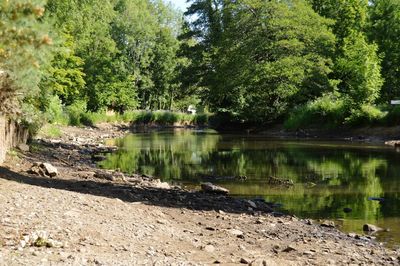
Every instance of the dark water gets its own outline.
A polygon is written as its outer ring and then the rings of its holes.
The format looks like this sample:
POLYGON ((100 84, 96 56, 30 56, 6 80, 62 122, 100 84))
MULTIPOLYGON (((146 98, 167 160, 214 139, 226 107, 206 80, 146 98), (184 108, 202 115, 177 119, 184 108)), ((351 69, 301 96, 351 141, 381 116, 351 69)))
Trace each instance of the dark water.
POLYGON ((175 131, 133 134, 114 142, 122 148, 115 154, 108 155, 107 160, 101 163, 104 168, 118 169, 130 173, 136 172, 155 176, 167 181, 179 183, 190 186, 199 184, 205 176, 248 176, 246 181, 214 181, 230 189, 232 195, 249 198, 262 197, 268 201, 282 203, 282 210, 301 217, 319 219, 333 219, 345 231, 362 233, 362 224, 371 223, 384 228, 389 228, 391 232, 382 232, 376 235, 379 241, 398 246, 400 242, 400 154, 390 147, 329 141, 304 141, 270 140, 261 136, 221 135, 214 132, 181 130, 175 131), (270 185, 265 181, 270 176, 294 180, 295 185, 289 188, 270 185), (369 200, 369 196, 384 198, 382 202, 369 200), (345 207, 353 209, 349 214, 342 211, 345 207))

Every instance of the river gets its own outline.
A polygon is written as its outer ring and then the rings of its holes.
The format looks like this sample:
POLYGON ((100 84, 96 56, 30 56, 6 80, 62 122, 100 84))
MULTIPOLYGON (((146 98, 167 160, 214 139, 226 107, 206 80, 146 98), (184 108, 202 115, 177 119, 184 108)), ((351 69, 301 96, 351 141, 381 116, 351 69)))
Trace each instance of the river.
POLYGON ((108 155, 106 160, 100 163, 102 167, 110 169, 119 169, 124 172, 145 174, 157 177, 165 181, 190 187, 194 187, 205 181, 210 181, 228 188, 234 197, 255 198, 262 198, 269 202, 278 203, 280 211, 292 214, 305 218, 333 220, 342 231, 361 233, 363 224, 368 223, 376 225, 387 230, 375 234, 378 240, 392 246, 398 246, 400 241, 400 154, 393 148, 384 146, 347 142, 299 140, 276 140, 257 135, 220 134, 211 130, 181 130, 183 129, 131 134, 121 139, 112 140, 110 144, 114 144, 120 147, 117 153, 108 155), (291 179, 295 184, 289 187, 269 184, 267 181, 270 176, 281 179, 291 179), (246 180, 228 179, 239 176, 246 177, 246 180))

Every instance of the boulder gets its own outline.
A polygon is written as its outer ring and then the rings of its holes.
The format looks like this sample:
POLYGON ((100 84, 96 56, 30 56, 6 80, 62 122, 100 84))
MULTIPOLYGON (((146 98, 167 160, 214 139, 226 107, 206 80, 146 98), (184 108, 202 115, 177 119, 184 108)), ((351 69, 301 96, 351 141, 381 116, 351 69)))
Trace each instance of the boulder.
POLYGON ((52 165, 49 163, 43 163, 42 166, 44 168, 45 172, 48 176, 53 177, 57 176, 58 172, 57 168, 56 168, 52 165))
POLYGON ((208 183, 202 183, 201 185, 202 191, 207 193, 224 194, 228 194, 229 192, 229 190, 220 186, 215 185, 211 183, 207 182, 208 183))
POLYGON ((375 232, 383 230, 383 229, 374 225, 370 224, 364 224, 363 227, 363 231, 368 232, 375 232))
POLYGON ((332 221, 326 220, 322 222, 321 225, 323 227, 335 228, 335 223, 332 221))
POLYGON ((343 211, 346 213, 348 213, 352 212, 352 208, 346 207, 344 209, 343 207, 343 211))

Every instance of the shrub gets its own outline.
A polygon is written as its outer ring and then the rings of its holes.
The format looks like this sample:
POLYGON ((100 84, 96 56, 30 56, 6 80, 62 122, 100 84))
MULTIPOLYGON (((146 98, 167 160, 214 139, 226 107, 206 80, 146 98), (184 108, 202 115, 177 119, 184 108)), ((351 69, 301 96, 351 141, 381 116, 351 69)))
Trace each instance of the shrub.
POLYGON ((46 118, 48 122, 53 123, 64 124, 62 125, 68 124, 68 118, 66 114, 64 112, 62 102, 59 98, 59 97, 55 95, 50 97, 48 105, 45 112, 45 118, 46 118))
POLYGON ((86 102, 81 100, 75 102, 71 105, 66 107, 66 111, 68 115, 69 119, 69 124, 74 126, 81 125, 81 121, 82 115, 86 113, 86 102))
POLYGON ((343 124, 348 110, 345 100, 339 98, 331 94, 327 94, 303 106, 301 106, 294 111, 284 123, 284 127, 291 130, 298 129, 301 127, 308 127, 314 125, 324 125, 324 127, 331 128, 343 124))
POLYGON ((376 125, 382 123, 382 122, 387 114, 387 112, 384 112, 372 105, 366 104, 364 104, 359 107, 361 108, 351 110, 351 112, 350 116, 345 119, 345 124, 348 124, 352 126, 359 126, 376 125))

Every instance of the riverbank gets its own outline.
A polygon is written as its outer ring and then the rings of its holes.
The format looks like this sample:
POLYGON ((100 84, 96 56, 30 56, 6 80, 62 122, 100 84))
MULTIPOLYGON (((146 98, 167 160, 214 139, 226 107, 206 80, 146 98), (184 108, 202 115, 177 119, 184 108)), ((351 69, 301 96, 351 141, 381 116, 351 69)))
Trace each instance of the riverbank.
POLYGON ((96 162, 102 159, 102 153, 115 151, 115 147, 104 146, 104 140, 125 135, 129 130, 127 126, 103 124, 95 128, 60 127, 60 137, 54 138, 45 137, 35 140, 25 152, 12 152, 3 168, 0 168, 0 213, 1 217, 0 238, 0 264, 9 265, 32 264, 63 264, 113 265, 144 264, 186 264, 199 265, 217 263, 227 264, 280 265, 319 265, 323 264, 342 265, 399 265, 400 252, 388 249, 373 241, 373 237, 341 233, 327 222, 322 227, 318 221, 304 220, 275 212, 268 204, 235 199, 224 195, 216 195, 183 189, 147 176, 137 175, 128 176, 117 172, 101 170, 96 167, 96 162), (47 162, 56 167, 58 174, 52 178, 41 175, 33 166, 37 162, 47 162), (37 241, 39 235, 43 236, 41 241, 37 241))
POLYGON ((257 129, 249 130, 250 133, 255 133, 273 138, 291 138, 304 139, 327 140, 338 140, 371 143, 384 144, 394 146, 394 144, 400 142, 400 126, 384 127, 365 127, 353 128, 331 129, 330 130, 318 128, 314 128, 302 129, 293 131, 284 129, 283 125, 276 125, 266 129, 257 129))

